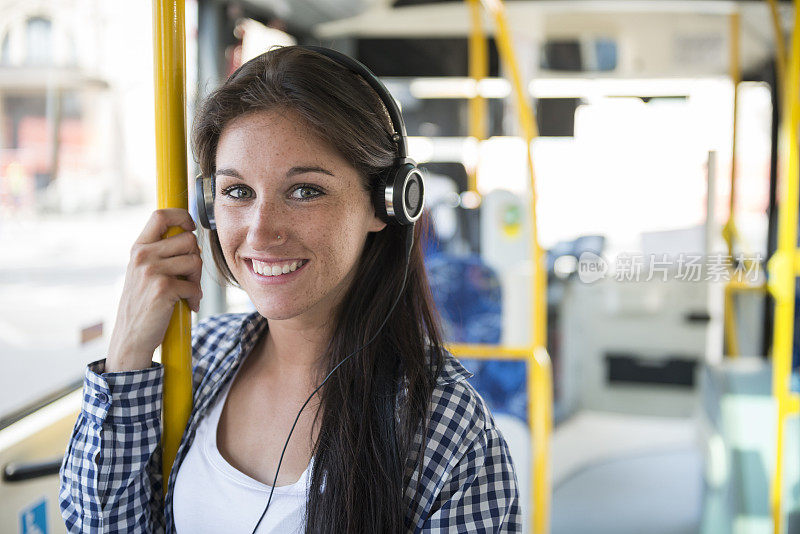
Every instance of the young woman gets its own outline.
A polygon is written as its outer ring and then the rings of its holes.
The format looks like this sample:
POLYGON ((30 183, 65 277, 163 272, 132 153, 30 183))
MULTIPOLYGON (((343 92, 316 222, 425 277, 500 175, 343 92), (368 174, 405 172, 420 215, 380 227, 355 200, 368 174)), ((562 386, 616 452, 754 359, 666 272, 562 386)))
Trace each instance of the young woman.
POLYGON ((342 62, 301 46, 274 49, 243 65, 199 107, 192 142, 203 174, 213 178, 214 229, 209 233, 213 257, 221 277, 246 291, 257 311, 249 314, 225 314, 202 320, 193 330, 193 409, 165 491, 161 474, 160 421, 163 368, 151 358, 163 338, 173 306, 182 297, 196 311, 200 300, 201 262, 192 220, 184 209, 156 210, 133 247, 108 357, 87 366, 84 402, 61 469, 61 510, 70 532, 272 532, 277 533, 518 532, 522 529, 517 482, 508 448, 482 399, 465 380, 471 375, 444 349, 420 251, 420 225, 409 242, 405 227, 388 223, 378 192, 404 141, 390 118, 381 96, 342 62), (187 232, 161 240, 169 226, 182 226, 187 232))

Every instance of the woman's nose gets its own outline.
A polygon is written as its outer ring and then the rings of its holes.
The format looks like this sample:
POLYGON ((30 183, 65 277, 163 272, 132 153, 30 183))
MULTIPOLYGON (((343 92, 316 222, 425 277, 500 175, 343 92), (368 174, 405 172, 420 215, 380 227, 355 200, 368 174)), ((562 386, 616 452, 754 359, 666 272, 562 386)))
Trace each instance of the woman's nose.
POLYGON ((252 247, 261 250, 287 242, 288 231, 287 231, 286 218, 279 207, 273 203, 262 201, 257 206, 252 215, 252 220, 249 225, 247 236, 248 241, 252 247))

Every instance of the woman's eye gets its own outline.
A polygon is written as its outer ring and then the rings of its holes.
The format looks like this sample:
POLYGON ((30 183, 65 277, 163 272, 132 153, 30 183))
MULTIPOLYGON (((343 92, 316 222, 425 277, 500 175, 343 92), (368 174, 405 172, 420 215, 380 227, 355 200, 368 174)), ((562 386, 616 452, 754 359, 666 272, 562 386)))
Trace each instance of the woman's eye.
POLYGON ((321 191, 314 187, 310 186, 297 186, 292 193, 292 198, 300 200, 308 200, 322 195, 321 191))
POLYGON ((245 186, 238 185, 225 188, 222 192, 223 196, 227 196, 235 199, 242 200, 252 198, 253 194, 252 189, 245 186))

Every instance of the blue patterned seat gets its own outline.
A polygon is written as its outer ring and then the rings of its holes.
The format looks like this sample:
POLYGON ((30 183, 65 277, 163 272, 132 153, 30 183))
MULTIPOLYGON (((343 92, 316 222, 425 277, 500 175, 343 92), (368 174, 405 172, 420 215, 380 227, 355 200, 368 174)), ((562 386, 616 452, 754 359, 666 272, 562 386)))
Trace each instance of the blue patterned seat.
MULTIPOLYGON (((439 251, 435 244, 429 243, 426 249, 426 265, 433 296, 442 319, 446 342, 463 343, 500 344, 502 331, 502 300, 501 287, 497 274, 476 255, 459 256, 439 251)), ((487 403, 493 412, 504 412, 527 422, 526 364, 520 361, 490 360, 460 358, 462 365, 475 375, 470 381, 487 403)))

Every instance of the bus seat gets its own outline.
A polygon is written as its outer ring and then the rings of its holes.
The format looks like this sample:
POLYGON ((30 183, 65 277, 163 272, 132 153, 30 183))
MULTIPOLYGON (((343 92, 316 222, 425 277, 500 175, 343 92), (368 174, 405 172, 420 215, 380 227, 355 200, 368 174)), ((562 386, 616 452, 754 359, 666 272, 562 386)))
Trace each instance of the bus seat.
MULTIPOLYGON (((502 332, 502 298, 500 282, 497 274, 476 255, 460 256, 439 252, 430 255, 426 260, 426 266, 433 296, 442 319, 446 342, 465 343, 500 344, 502 332)), ((474 375, 471 382, 487 403, 492 412, 504 413, 515 416, 523 422, 527 422, 527 399, 525 361, 490 360, 463 358, 461 363, 474 375)))

